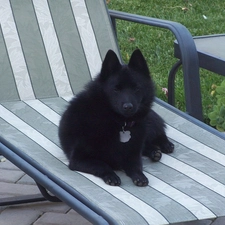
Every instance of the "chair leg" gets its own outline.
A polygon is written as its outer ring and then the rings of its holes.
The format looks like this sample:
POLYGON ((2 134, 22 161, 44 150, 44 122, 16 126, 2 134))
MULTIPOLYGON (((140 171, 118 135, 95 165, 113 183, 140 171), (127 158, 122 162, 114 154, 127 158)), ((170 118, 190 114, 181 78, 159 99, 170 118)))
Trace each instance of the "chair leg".
POLYGON ((49 193, 44 187, 37 183, 36 183, 41 193, 44 197, 45 199, 51 202, 61 202, 61 200, 55 196, 54 196, 50 194, 49 193))
POLYGON ((19 204, 31 203, 45 201, 57 202, 61 202, 62 201, 55 196, 50 195, 48 191, 42 186, 40 184, 36 183, 41 193, 41 194, 32 195, 28 195, 13 197, 4 198, 0 198, 0 206, 18 205, 19 204))
POLYGON ((117 32, 116 19, 115 18, 111 16, 111 18, 112 26, 116 36, 117 38, 117 32))
POLYGON ((21 204, 30 203, 45 201, 47 200, 41 195, 43 194, 37 194, 35 195, 28 195, 15 197, 3 198, 0 199, 0 206, 5 206, 21 204))
POLYGON ((175 80, 175 76, 179 67, 180 67, 182 63, 180 59, 179 61, 174 64, 170 71, 168 78, 168 103, 173 106, 175 106, 175 84, 174 86, 175 80))

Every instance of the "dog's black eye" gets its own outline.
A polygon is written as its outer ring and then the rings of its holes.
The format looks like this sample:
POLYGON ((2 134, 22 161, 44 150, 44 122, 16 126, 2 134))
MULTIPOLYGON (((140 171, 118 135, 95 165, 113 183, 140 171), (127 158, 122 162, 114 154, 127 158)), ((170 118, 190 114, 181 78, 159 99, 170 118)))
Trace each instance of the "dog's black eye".
POLYGON ((137 85, 134 90, 135 92, 136 93, 140 91, 140 89, 137 85))
POLYGON ((116 94, 117 93, 120 91, 120 87, 119 86, 115 86, 113 90, 116 94))

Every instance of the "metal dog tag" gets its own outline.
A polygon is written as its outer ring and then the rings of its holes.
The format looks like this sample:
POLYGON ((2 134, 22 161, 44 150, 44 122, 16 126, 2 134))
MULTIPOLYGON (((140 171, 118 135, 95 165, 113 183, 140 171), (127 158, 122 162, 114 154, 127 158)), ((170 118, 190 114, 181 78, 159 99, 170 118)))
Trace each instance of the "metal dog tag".
POLYGON ((129 131, 120 131, 120 142, 125 143, 129 141, 131 137, 131 132, 129 131))

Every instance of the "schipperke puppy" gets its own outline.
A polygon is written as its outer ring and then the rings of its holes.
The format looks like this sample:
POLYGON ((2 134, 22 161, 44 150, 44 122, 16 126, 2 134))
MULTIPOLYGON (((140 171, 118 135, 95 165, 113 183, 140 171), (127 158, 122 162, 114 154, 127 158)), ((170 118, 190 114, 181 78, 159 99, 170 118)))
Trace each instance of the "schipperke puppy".
POLYGON ((108 51, 102 65, 101 71, 95 79, 87 84, 84 90, 71 100, 68 107, 62 116, 59 128, 59 136, 62 148, 69 160, 69 169, 75 170, 92 174, 101 178, 109 185, 121 185, 121 180, 113 170, 123 170, 133 181, 138 186, 144 186, 148 185, 148 180, 142 171, 142 155, 148 156, 154 161, 158 161, 161 157, 161 151, 165 153, 171 153, 175 146, 169 141, 165 133, 165 126, 164 122, 151 108, 154 98, 154 87, 147 64, 140 50, 136 49, 133 53, 127 66, 121 64, 117 56, 112 50, 108 51))

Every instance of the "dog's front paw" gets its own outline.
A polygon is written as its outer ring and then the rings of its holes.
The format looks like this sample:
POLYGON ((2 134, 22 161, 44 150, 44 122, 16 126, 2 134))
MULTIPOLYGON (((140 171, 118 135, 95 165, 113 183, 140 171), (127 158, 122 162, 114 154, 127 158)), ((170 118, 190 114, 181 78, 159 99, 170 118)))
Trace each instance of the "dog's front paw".
POLYGON ((119 186, 121 183, 121 181, 119 177, 114 173, 112 173, 105 175, 103 178, 104 182, 109 185, 114 186, 119 186))
POLYGON ((147 177, 141 172, 140 173, 136 173, 136 174, 132 176, 132 179, 135 185, 142 187, 147 186, 149 182, 147 177))

